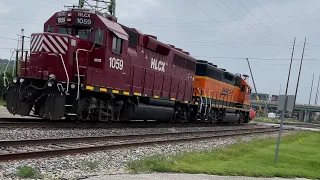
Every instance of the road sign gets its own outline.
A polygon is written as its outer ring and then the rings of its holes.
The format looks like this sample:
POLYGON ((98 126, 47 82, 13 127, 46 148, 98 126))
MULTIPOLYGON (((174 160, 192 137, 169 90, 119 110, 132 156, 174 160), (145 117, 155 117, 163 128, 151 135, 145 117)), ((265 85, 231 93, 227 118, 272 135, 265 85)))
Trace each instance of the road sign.
POLYGON ((294 103, 295 97, 294 95, 280 95, 278 101, 278 105, 277 109, 280 110, 284 110, 285 107, 287 109, 284 111, 291 112, 292 112, 294 107, 294 103), (287 96, 287 100, 286 98, 287 96), (286 102, 286 106, 285 104, 286 102))

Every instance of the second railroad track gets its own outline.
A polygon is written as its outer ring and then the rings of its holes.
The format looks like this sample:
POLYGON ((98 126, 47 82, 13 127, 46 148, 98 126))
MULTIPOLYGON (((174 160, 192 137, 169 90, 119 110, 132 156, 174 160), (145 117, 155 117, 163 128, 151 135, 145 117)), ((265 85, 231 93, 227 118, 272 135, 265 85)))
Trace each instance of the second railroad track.
POLYGON ((199 140, 222 137, 246 135, 252 134, 272 132, 276 131, 280 128, 270 127, 261 127, 257 128, 248 128, 217 130, 194 131, 174 132, 158 133, 136 134, 116 135, 98 136, 94 136, 59 138, 32 139, 20 140, 4 140, 0 141, 1 146, 0 149, 0 161, 14 160, 56 156, 68 154, 80 153, 84 153, 109 149, 122 148, 136 146, 141 146, 153 144, 158 144, 180 142, 199 140))

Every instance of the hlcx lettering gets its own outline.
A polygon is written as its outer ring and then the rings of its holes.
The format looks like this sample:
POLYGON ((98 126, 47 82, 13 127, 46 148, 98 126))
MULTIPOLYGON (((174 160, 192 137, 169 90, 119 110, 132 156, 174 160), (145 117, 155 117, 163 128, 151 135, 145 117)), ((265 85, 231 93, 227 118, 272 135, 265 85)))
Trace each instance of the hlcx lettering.
POLYGON ((232 94, 234 90, 226 88, 223 88, 222 91, 223 93, 232 94))
POLYGON ((162 71, 160 72, 165 72, 165 62, 161 61, 159 61, 156 59, 152 58, 151 61, 151 68, 155 70, 162 71))

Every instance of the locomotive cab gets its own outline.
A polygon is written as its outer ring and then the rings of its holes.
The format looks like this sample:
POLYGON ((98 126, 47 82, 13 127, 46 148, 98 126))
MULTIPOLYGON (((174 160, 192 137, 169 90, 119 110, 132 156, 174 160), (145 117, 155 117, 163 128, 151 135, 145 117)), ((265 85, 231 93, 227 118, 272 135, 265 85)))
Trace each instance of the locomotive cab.
MULTIPOLYGON (((125 82, 122 76, 126 74, 126 70, 124 64, 127 46, 128 36, 119 24, 116 23, 114 18, 106 18, 102 14, 82 9, 74 9, 55 13, 44 25, 44 33, 35 33, 31 35, 30 48, 30 57, 23 65, 20 76, 17 73, 14 82, 8 89, 8 95, 7 99, 9 112, 13 114, 28 115, 33 107, 35 114, 45 118, 56 119, 61 119, 65 114, 65 102, 73 102, 80 99, 80 91, 88 85, 101 84, 105 86, 119 87, 125 82), (61 98, 53 98, 52 103, 43 97, 53 96, 55 97, 61 94, 61 98), (58 109, 52 108, 47 114, 47 110, 42 108, 49 108, 56 105, 58 109), (18 89, 22 87, 26 87, 22 92, 18 89), (58 100, 61 104, 61 108, 58 108, 58 100), (16 106, 17 101, 24 101, 16 106), (119 76, 119 69, 123 72, 119 76), (91 76, 87 77, 88 72, 91 76), (100 77, 107 77, 107 79, 100 77), (14 98, 19 97, 19 99, 14 98)), ((68 106, 74 106, 73 103, 68 106)))

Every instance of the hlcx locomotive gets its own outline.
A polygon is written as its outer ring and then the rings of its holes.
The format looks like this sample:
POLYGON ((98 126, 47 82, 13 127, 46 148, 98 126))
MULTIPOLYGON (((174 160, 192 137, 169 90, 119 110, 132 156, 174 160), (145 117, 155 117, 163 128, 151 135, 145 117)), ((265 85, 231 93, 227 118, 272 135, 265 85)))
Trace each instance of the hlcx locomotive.
POLYGON ((80 8, 73 8, 66 11, 57 12, 44 23, 43 32, 31 34, 30 57, 23 59, 21 63, 15 63, 20 71, 9 85, 7 93, 7 109, 12 114, 27 116, 35 116, 46 119, 57 120, 62 118, 95 121, 113 121, 146 120, 166 121, 186 123, 191 121, 217 123, 221 122, 240 123, 248 123, 253 117, 250 111, 250 99, 251 89, 246 80, 247 76, 235 75, 209 62, 202 60, 197 60, 187 52, 174 46, 159 41, 156 36, 145 34, 135 28, 131 28, 118 23, 115 17, 80 8))

